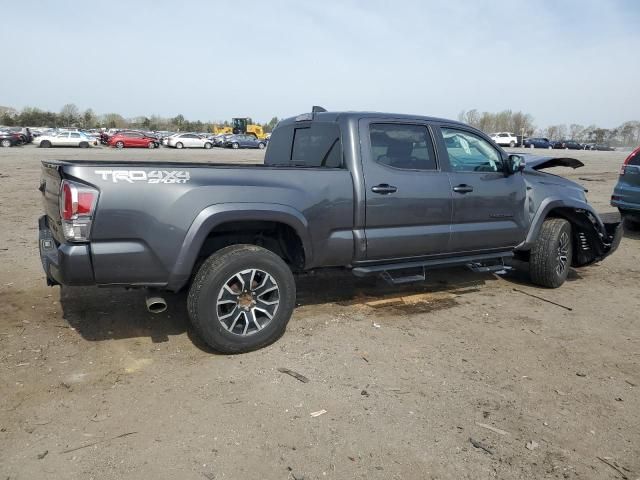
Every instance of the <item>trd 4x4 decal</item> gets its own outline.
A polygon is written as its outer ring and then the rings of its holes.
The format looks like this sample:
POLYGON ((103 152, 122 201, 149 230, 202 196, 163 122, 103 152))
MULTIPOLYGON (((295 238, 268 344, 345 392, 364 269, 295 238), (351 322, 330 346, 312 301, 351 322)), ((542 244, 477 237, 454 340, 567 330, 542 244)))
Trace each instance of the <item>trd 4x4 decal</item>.
POLYGON ((187 183, 190 179, 190 175, 188 171, 184 171, 154 170, 150 171, 136 170, 126 170, 122 169, 114 170, 95 170, 94 173, 101 176, 102 180, 109 181, 110 179, 113 183, 124 182, 132 183, 139 182, 144 182, 150 184, 182 184, 187 183))

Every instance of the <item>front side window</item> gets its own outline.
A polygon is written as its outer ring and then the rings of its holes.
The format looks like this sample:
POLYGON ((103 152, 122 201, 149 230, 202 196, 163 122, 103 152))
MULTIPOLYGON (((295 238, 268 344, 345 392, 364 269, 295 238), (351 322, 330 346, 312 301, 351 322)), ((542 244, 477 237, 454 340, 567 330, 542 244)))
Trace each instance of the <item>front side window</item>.
POLYGON ((443 127, 441 129, 448 155, 450 164, 453 171, 478 172, 493 172, 502 171, 503 167, 501 157, 498 151, 488 142, 482 138, 474 134, 465 131, 443 127))
POLYGON ((69 134, 71 135, 71 138, 79 138, 82 136, 78 133, 73 132, 73 133, 69 134))
POLYGON ((437 166, 433 147, 427 127, 422 125, 398 124, 370 124, 370 133, 371 151, 373 160, 384 165, 395 168, 417 170, 436 170, 437 166))

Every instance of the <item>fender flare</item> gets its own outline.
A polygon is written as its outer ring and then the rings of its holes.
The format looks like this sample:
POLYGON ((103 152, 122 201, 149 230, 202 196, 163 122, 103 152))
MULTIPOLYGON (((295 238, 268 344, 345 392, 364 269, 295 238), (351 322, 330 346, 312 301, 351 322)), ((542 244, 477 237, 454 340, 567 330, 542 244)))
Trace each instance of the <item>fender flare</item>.
POLYGON ((567 208, 575 210, 582 210, 591 213, 598 223, 601 230, 605 230, 598 215, 588 203, 580 201, 576 199, 570 199, 558 197, 548 197, 543 200, 531 221, 531 225, 527 234, 525 241, 516 247, 516 250, 525 251, 530 250, 535 242, 538 236, 543 223, 551 211, 557 208, 567 208))
POLYGON ((270 221, 279 222, 287 225, 293 229, 301 240, 305 256, 305 263, 309 264, 313 255, 307 220, 301 212, 287 205, 272 203, 227 203, 210 205, 200 212, 189 227, 169 277, 167 285, 168 290, 176 291, 183 287, 190 277, 199 252, 206 238, 212 230, 223 223, 239 221, 270 221))

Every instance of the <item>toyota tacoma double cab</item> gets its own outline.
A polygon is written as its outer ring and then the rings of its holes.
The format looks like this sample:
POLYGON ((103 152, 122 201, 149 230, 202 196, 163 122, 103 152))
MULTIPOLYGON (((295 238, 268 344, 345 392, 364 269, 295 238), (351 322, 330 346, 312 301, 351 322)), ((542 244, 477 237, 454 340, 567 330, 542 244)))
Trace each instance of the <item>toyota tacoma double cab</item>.
POLYGON ((412 115, 326 111, 316 106, 311 112, 279 122, 272 135, 263 164, 250 165, 173 162, 43 161, 40 189, 43 195, 45 214, 39 220, 39 249, 48 284, 149 288, 148 309, 158 311, 166 307, 161 292, 188 289, 187 308, 192 324, 208 345, 221 352, 243 352, 269 345, 283 334, 296 303, 295 273, 326 267, 344 267, 359 276, 377 274, 394 283, 423 279, 430 268, 464 265, 479 272, 503 270, 505 260, 515 257, 529 262, 531 282, 544 287, 557 288, 565 281, 570 267, 582 267, 605 258, 617 248, 622 233, 619 223, 604 223, 587 201, 583 186, 540 170, 555 166, 580 167, 576 159, 509 155, 481 131, 456 121, 412 115))

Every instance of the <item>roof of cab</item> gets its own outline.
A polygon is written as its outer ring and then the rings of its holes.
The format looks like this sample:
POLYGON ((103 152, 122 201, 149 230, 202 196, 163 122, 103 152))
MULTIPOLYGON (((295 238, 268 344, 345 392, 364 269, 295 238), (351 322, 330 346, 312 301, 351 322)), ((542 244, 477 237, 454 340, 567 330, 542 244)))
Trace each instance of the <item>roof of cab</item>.
POLYGON ((434 122, 469 126, 461 122, 453 120, 421 115, 391 113, 367 111, 345 111, 341 112, 317 112, 309 113, 287 118, 280 121, 278 125, 286 125, 299 122, 313 121, 316 122, 328 122, 326 123, 336 122, 342 119, 356 119, 376 117, 375 118, 402 120, 421 120, 434 122))

